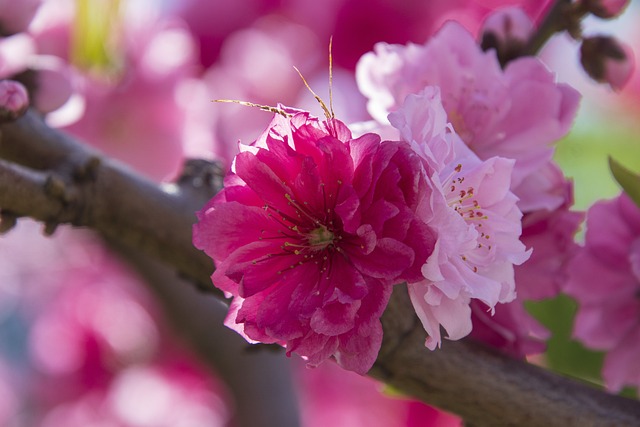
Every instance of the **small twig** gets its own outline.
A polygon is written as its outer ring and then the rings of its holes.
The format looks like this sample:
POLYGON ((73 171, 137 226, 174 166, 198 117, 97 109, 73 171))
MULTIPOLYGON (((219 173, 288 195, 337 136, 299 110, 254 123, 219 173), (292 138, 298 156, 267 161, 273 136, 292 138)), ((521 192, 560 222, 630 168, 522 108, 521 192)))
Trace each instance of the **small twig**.
POLYGON ((588 13, 585 9, 579 5, 574 4, 571 0, 556 0, 547 13, 545 17, 535 33, 531 37, 520 54, 516 56, 531 56, 536 55, 549 39, 558 32, 567 31, 574 37, 578 37, 580 33, 580 21, 588 13))
POLYGON ((259 109, 263 111, 272 112, 281 115, 286 118, 291 117, 291 115, 285 111, 276 107, 265 105, 258 104, 246 101, 235 100, 225 99, 216 99, 211 102, 222 103, 233 103, 245 106, 259 109))
POLYGON ((329 120, 333 118, 332 113, 321 98, 316 94, 307 82, 300 70, 295 66, 293 67, 300 77, 308 90, 314 97, 321 107, 324 113, 326 119, 329 120))

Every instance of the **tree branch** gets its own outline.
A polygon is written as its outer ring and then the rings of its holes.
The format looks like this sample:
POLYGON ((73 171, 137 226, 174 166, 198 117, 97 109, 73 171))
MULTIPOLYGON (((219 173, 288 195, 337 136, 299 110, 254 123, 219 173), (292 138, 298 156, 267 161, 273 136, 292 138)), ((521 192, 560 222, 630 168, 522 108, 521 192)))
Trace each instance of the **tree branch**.
MULTIPOLYGON (((0 202, 4 213, 30 216, 53 223, 62 222, 94 228, 110 240, 157 258, 208 291, 213 289, 209 279, 212 269, 211 261, 191 245, 191 228, 195 218, 194 213, 216 190, 215 180, 197 179, 190 182, 200 183, 201 191, 187 189, 188 184, 159 186, 143 178, 114 161, 105 158, 60 132, 47 128, 38 116, 29 113, 16 122, 1 125, 0 157, 20 165, 0 164, 0 202), (35 206, 22 200, 32 198, 45 206, 35 206), (22 191, 9 190, 13 182, 22 185, 22 191), (52 180, 57 180, 52 191, 44 188, 52 180)), ((522 426, 631 426, 640 424, 640 402, 611 395, 467 342, 445 342, 442 349, 432 352, 424 348, 425 333, 417 320, 403 287, 399 285, 383 318, 384 340, 379 358, 369 374, 390 384, 400 391, 460 415, 475 426, 517 425, 522 426)))
POLYGON ((404 286, 397 286, 383 318, 384 340, 378 359, 368 374, 398 389, 433 405, 457 414, 477 427, 512 426, 640 426, 640 402, 605 393, 585 384, 563 377, 541 368, 506 356, 467 340, 457 342, 445 341, 440 349, 432 352, 424 347, 425 334, 419 321, 412 311, 409 298, 404 286))
POLYGON ((213 182, 203 182, 199 198, 193 192, 172 184, 160 186, 132 171, 120 163, 102 156, 97 152, 77 142, 65 134, 48 128, 35 113, 30 112, 15 122, 1 125, 0 158, 40 171, 40 173, 23 168, 13 170, 3 166, 3 175, 9 178, 0 189, 11 186, 11 180, 21 182, 25 190, 29 188, 31 192, 3 191, 0 208, 18 216, 29 216, 52 224, 61 223, 90 227, 110 240, 117 241, 128 247, 134 248, 163 261, 194 282, 201 289, 222 295, 211 283, 209 278, 213 268, 212 260, 192 246, 191 230, 195 217, 195 211, 203 205, 205 200, 217 191, 213 182), (32 197, 44 205, 28 206, 23 199, 32 197), (55 181, 55 191, 47 193, 43 183, 55 181))

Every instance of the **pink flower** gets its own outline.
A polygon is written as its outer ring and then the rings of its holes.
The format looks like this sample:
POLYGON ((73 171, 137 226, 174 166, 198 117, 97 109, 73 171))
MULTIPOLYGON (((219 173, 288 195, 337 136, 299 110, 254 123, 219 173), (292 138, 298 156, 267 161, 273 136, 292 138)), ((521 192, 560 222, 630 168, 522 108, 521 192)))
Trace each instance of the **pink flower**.
POLYGON ((385 124, 387 114, 398 109, 408 94, 417 92, 429 85, 440 87, 443 104, 449 119, 464 142, 482 159, 498 156, 516 159, 512 180, 512 188, 516 188, 526 177, 533 175, 551 158, 553 151, 551 144, 566 134, 574 118, 579 98, 578 93, 567 85, 555 83, 553 76, 539 60, 530 57, 511 61, 503 71, 493 51, 483 52, 476 43, 472 35, 454 21, 450 21, 424 45, 408 44, 404 46, 378 43, 373 50, 361 58, 357 68, 357 80, 362 93, 369 98, 368 109, 373 118, 385 124), (536 102, 531 102, 531 93, 536 93, 536 102))
POLYGON ((344 124, 334 119, 322 122, 306 113, 289 110, 291 117, 276 116, 265 133, 253 146, 245 147, 235 159, 234 173, 227 177, 224 188, 198 215, 199 221, 194 227, 194 244, 213 258, 217 268, 212 277, 213 283, 234 298, 225 324, 252 341, 283 344, 289 353, 298 352, 312 367, 333 356, 343 368, 364 374, 375 361, 382 337, 380 317, 387 303, 393 284, 420 279, 422 265, 433 250, 434 234, 415 213, 429 195, 430 187, 425 177, 420 174, 420 160, 406 143, 381 141, 379 136, 370 133, 354 140, 344 124))
POLYGON ((427 175, 432 177, 434 188, 431 200, 423 205, 420 212, 427 223, 439 233, 433 253, 422 268, 423 280, 409 284, 409 292, 415 309, 429 335, 425 345, 432 350, 440 344, 440 325, 445 328, 450 339, 460 339, 471 332, 471 310, 469 304, 473 298, 483 302, 492 310, 497 303, 509 302, 515 298, 514 265, 523 263, 529 256, 519 238, 521 231, 521 212, 516 206, 517 199, 509 190, 513 161, 496 157, 482 161, 466 147, 447 122, 447 116, 442 105, 438 88, 428 87, 418 95, 408 95, 401 109, 389 115, 390 123, 399 130, 402 139, 409 142, 423 160, 427 175))
POLYGON ((640 209, 624 194, 615 199, 596 203, 587 211, 587 227, 585 244, 569 265, 569 277, 564 290, 576 299, 579 305, 573 332, 574 337, 590 348, 608 352, 604 360, 603 376, 607 387, 613 391, 620 391, 624 385, 640 386, 640 297, 640 213, 640 209))

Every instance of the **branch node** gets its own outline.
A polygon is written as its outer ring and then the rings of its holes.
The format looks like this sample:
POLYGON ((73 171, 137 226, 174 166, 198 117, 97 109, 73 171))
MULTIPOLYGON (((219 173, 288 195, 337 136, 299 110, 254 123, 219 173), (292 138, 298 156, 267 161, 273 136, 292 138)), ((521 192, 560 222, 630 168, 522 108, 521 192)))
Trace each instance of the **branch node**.
POLYGON ((178 185, 182 188, 189 187, 196 189, 206 188, 211 189, 217 192, 223 188, 223 178, 225 173, 222 167, 218 162, 201 159, 187 159, 184 164, 182 172, 177 181, 178 185))
POLYGON ((44 187, 45 192, 50 196, 67 203, 71 201, 71 196, 67 190, 67 186, 63 180, 59 176, 55 175, 49 175, 46 180, 44 187))
POLYGON ((97 171, 101 164, 101 159, 97 156, 90 156, 85 163, 77 167, 73 173, 74 179, 78 182, 94 181, 97 175, 97 171))

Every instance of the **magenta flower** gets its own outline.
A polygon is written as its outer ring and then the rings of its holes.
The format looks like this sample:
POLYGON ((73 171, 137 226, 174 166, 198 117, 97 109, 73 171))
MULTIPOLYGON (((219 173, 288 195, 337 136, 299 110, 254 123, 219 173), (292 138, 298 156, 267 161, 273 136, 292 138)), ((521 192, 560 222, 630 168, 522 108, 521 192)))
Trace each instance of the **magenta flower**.
POLYGON ((446 121, 447 117, 441 102, 439 88, 428 87, 418 95, 408 95, 401 109, 389 115, 390 123, 399 130, 402 139, 410 143, 423 160, 427 175, 432 177, 434 188, 431 199, 418 210, 423 219, 439 233, 433 253, 422 268, 423 279, 409 284, 409 292, 415 309, 429 335, 425 344, 430 350, 440 345, 440 326, 444 327, 450 339, 459 339, 470 333, 472 327, 470 303, 474 299, 481 300, 491 311, 497 303, 505 303, 515 299, 514 265, 522 264, 529 256, 520 240, 522 214, 516 206, 517 198, 509 191, 513 160, 495 157, 483 162, 469 150, 446 121))
POLYGON ((569 264, 569 277, 564 290, 578 301, 579 307, 575 322, 573 336, 587 347, 608 352, 604 360, 603 375, 607 387, 613 391, 620 391, 624 385, 640 386, 640 209, 624 194, 615 199, 597 202, 587 211, 587 228, 584 246, 569 264))
POLYGON ((335 119, 322 122, 303 112, 289 110, 293 115, 287 118, 277 115, 263 136, 236 156, 232 174, 227 177, 224 188, 198 215, 199 221, 194 227, 194 244, 213 258, 217 268, 212 278, 214 284, 234 298, 225 324, 252 341, 285 345, 288 354, 299 353, 313 366, 332 356, 344 368, 363 374, 373 365, 381 343, 382 331, 379 319, 388 301, 393 283, 419 280, 422 266, 434 247, 434 233, 416 214, 419 205, 430 196, 430 185, 421 171, 421 161, 406 143, 381 141, 379 136, 370 133, 354 140, 345 125, 335 119))

